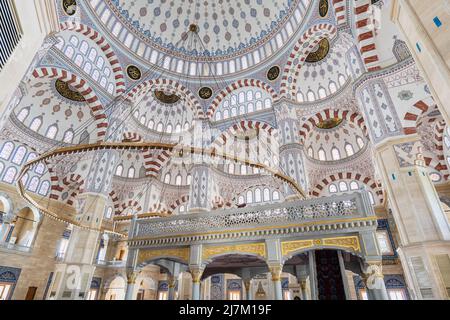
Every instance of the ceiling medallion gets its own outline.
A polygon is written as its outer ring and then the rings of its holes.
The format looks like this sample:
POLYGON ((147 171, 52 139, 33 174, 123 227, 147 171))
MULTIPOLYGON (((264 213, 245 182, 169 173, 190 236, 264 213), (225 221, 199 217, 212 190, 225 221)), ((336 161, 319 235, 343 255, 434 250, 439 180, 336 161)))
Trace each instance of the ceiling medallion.
POLYGON ((319 7, 319 13, 321 17, 325 17, 328 13, 329 8, 329 4, 328 0, 320 0, 319 7))
POLYGON ((332 118, 328 119, 321 121, 317 124, 316 125, 317 128, 327 130, 335 128, 340 125, 343 121, 343 119, 337 118, 332 118))
POLYGON ((72 101, 79 102, 84 102, 86 101, 83 95, 77 91, 71 88, 71 87, 68 83, 58 79, 55 83, 55 87, 58 93, 63 97, 72 101))
POLYGON ((274 66, 270 68, 267 74, 267 76, 268 80, 273 81, 274 81, 279 77, 280 73, 280 67, 276 66, 274 66))
POLYGON ((207 100, 211 98, 213 94, 213 90, 211 88, 207 87, 202 87, 199 91, 199 95, 201 99, 207 100))
POLYGON ((135 81, 140 80, 142 76, 142 74, 139 68, 133 65, 131 65, 127 67, 127 74, 129 78, 135 81))
POLYGON ((156 99, 165 104, 173 104, 177 103, 180 99, 180 98, 178 95, 174 94, 168 94, 163 91, 159 90, 156 90, 154 93, 154 97, 155 95, 156 99))
POLYGON ((330 48, 330 44, 328 39, 324 37, 319 43, 317 47, 316 51, 310 53, 307 57, 305 61, 309 63, 316 63, 322 60, 328 55, 330 48))
POLYGON ((64 11, 67 15, 71 16, 75 14, 77 9, 77 4, 76 0, 63 0, 62 2, 62 6, 64 11))

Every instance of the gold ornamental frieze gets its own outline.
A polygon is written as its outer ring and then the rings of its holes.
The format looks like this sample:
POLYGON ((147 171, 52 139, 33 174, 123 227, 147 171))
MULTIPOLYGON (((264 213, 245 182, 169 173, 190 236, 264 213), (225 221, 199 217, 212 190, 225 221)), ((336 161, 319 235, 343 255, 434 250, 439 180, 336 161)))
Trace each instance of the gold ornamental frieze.
POLYGON ((238 244, 234 245, 214 246, 204 246, 202 252, 202 259, 203 261, 207 260, 211 257, 224 254, 231 253, 253 254, 263 257, 266 257, 266 247, 265 243, 255 243, 253 244, 238 244))
POLYGON ((138 264, 146 262, 156 258, 177 258, 185 262, 189 262, 189 257, 190 251, 188 247, 183 248, 165 249, 149 249, 139 250, 138 257, 138 264))
POLYGON ((346 236, 344 237, 327 238, 317 239, 313 239, 290 241, 282 242, 281 247, 283 256, 287 256, 294 252, 301 250, 307 249, 311 249, 317 247, 333 247, 346 249, 350 249, 356 252, 360 252, 361 248, 358 236, 346 236))

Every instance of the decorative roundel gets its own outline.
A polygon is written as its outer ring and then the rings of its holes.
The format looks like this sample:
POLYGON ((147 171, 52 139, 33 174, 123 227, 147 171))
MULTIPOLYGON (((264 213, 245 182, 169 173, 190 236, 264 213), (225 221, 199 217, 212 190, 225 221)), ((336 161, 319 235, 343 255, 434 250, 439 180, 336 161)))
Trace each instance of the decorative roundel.
POLYGON ((320 0, 319 7, 319 13, 321 17, 325 17, 328 13, 329 9, 329 4, 328 0, 320 0))
POLYGON ((178 102, 181 98, 178 95, 174 94, 168 94, 163 91, 159 90, 157 90, 154 93, 154 97, 155 95, 156 99, 165 104, 174 104, 178 102))
POLYGON ((330 118, 332 119, 327 119, 320 122, 316 124, 317 128, 326 130, 335 128, 340 125, 343 121, 343 119, 337 118, 330 118))
POLYGON ((142 76, 141 70, 137 67, 133 65, 131 65, 127 67, 127 74, 129 78, 135 81, 140 80, 142 76))
POLYGON ((315 63, 320 61, 324 59, 328 55, 330 48, 330 44, 328 39, 324 37, 319 43, 316 50, 308 55, 305 61, 309 63, 315 63))
POLYGON ((199 95, 201 99, 207 100, 211 98, 213 94, 213 90, 211 88, 207 87, 202 87, 199 91, 199 95))
POLYGON ((69 84, 68 83, 58 79, 58 80, 55 81, 55 87, 58 93, 63 97, 72 101, 79 102, 84 102, 86 101, 83 95, 81 94, 77 91, 71 88, 69 84))
POLYGON ((64 11, 67 15, 71 16, 75 14, 77 9, 77 4, 76 0, 63 0, 62 2, 62 6, 64 10, 64 11))
POLYGON ((280 74, 280 67, 278 66, 274 66, 270 68, 267 74, 267 76, 268 80, 272 81, 277 80, 280 74))

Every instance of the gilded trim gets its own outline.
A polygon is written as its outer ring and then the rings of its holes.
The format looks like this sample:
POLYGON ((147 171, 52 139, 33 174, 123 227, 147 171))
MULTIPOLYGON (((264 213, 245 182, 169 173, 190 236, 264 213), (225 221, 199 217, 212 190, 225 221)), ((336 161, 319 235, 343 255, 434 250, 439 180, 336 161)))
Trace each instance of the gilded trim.
POLYGON ((266 258, 266 247, 265 243, 255 243, 251 244, 239 244, 235 245, 213 246, 204 246, 202 250, 202 260, 205 261, 214 256, 225 254, 233 252, 236 252, 244 254, 255 254, 262 257, 266 258))
POLYGON ((187 247, 182 248, 166 249, 143 249, 145 250, 140 249, 138 255, 137 263, 140 264, 150 260, 156 258, 172 257, 177 258, 187 263, 189 262, 190 249, 187 247))

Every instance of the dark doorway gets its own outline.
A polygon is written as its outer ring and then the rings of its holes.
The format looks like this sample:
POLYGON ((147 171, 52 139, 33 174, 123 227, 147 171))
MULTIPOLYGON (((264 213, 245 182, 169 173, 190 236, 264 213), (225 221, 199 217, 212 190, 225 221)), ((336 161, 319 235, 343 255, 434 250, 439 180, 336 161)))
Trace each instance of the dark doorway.
POLYGON ((344 286, 337 251, 333 250, 315 250, 317 277, 317 283, 319 300, 345 300, 346 298, 344 286))
POLYGON ((36 294, 37 288, 38 287, 29 287, 27 292, 25 300, 34 300, 36 294))

